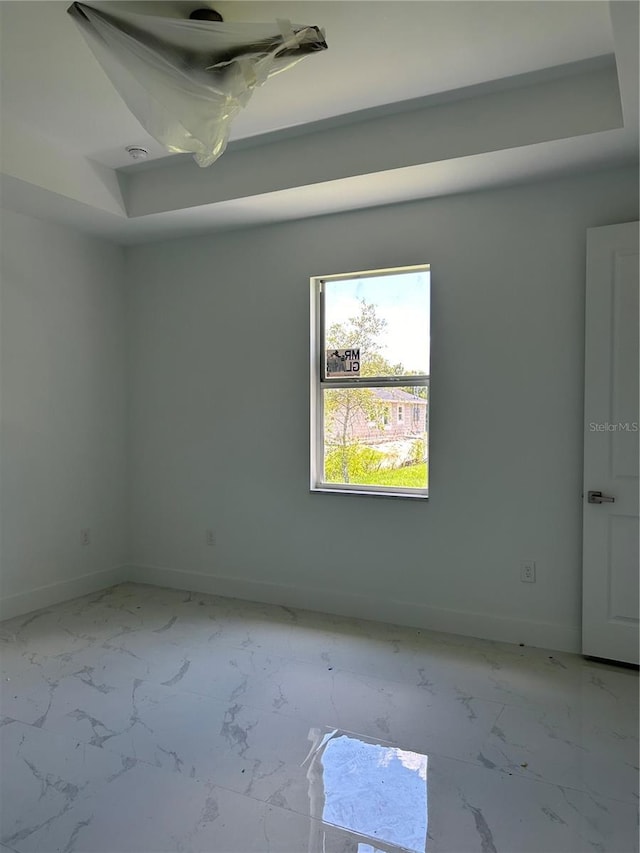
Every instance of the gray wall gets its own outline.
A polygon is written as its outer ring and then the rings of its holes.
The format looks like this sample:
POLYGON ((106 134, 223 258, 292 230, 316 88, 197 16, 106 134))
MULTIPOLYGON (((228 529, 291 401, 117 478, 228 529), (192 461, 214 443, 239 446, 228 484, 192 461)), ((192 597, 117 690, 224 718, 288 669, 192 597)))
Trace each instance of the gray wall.
POLYGON ((123 250, 62 227, 3 210, 1 258, 0 395, 2 421, 0 435, 0 574, 2 615, 9 616, 102 587, 120 579, 126 554, 124 276, 123 250), (80 529, 91 528, 91 545, 80 546, 80 529))
POLYGON ((637 171, 618 170, 529 186, 451 197, 213 236, 165 242, 123 250, 71 230, 4 211, 2 219, 0 541, 2 614, 10 616, 128 578, 559 648, 578 648, 580 614, 583 321, 586 228, 637 219, 637 171), (433 322, 430 500, 426 502, 308 493, 309 276, 423 262, 432 264, 433 322), (537 584, 519 582, 519 560, 537 560, 537 584), (92 528, 91 546, 79 545, 83 527, 92 528), (217 546, 206 546, 205 528, 215 530, 217 546))
POLYGON ((534 185, 412 203, 203 238, 180 240, 128 249, 129 425, 132 578, 378 618, 495 638, 572 649, 578 648, 581 578, 581 519, 583 330, 586 228, 637 219, 637 171, 619 170, 534 185), (428 502, 308 493, 309 276, 420 263, 433 265, 430 498, 428 502), (520 583, 519 561, 537 560, 537 584, 520 583), (204 530, 214 528, 217 546, 206 546, 204 530))

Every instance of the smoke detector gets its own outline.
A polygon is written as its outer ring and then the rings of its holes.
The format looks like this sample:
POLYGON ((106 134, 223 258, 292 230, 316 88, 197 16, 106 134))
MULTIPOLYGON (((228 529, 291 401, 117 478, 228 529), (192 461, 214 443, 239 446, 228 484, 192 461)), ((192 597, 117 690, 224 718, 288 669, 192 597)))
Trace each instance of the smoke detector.
POLYGON ((140 146, 132 145, 126 147, 126 150, 134 161, 139 161, 144 160, 148 158, 149 154, 148 150, 140 146))

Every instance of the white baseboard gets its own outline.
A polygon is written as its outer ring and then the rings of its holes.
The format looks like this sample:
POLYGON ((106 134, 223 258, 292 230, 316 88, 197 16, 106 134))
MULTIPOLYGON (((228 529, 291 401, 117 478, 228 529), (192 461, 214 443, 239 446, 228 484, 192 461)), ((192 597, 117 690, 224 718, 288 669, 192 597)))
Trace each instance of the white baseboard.
POLYGON ((147 566, 131 565, 124 571, 129 581, 287 606, 401 625, 469 636, 490 640, 571 652, 580 652, 580 629, 576 627, 469 612, 436 608, 394 599, 380 599, 357 594, 346 594, 338 590, 318 588, 306 588, 233 578, 147 566))
POLYGON ((121 566, 110 569, 84 575, 68 580, 40 587, 36 589, 6 597, 0 598, 0 619, 7 619, 44 608, 116 585, 129 579, 127 567, 121 566))

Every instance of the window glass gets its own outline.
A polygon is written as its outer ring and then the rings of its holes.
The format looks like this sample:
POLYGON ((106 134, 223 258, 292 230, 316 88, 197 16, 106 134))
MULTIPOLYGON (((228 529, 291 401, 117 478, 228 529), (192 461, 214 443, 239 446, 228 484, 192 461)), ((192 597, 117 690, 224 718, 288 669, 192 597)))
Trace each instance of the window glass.
POLYGON ((353 491, 419 497, 428 496, 428 446, 430 359, 430 271, 428 266, 312 279, 312 334, 314 338, 312 374, 312 432, 311 489, 324 491, 353 491))
POLYGON ((327 483, 364 484, 374 486, 393 486, 426 489, 428 485, 428 472, 426 414, 428 403, 425 388, 366 388, 324 390, 324 479, 327 483), (411 400, 424 414, 417 425, 388 419, 388 402, 403 399, 407 405, 411 400))
MULTIPOLYGON (((324 282, 325 358, 331 362, 335 361, 334 353, 348 351, 347 363, 354 350, 359 352, 359 375, 367 377, 412 374, 429 374, 429 270, 386 275, 380 275, 324 282)), ((327 371, 327 379, 331 378, 333 371, 327 371)))

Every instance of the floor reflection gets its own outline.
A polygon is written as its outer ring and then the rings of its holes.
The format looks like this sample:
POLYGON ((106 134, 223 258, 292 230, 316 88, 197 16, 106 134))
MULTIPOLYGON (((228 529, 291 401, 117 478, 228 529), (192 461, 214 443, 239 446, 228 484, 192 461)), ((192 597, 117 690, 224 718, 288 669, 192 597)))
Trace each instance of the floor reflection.
POLYGON ((403 853, 425 853, 428 827, 427 788, 427 756, 403 750, 380 742, 337 730, 312 729, 308 735, 312 745, 307 758, 311 816, 317 819, 309 845, 310 853, 403 853))

